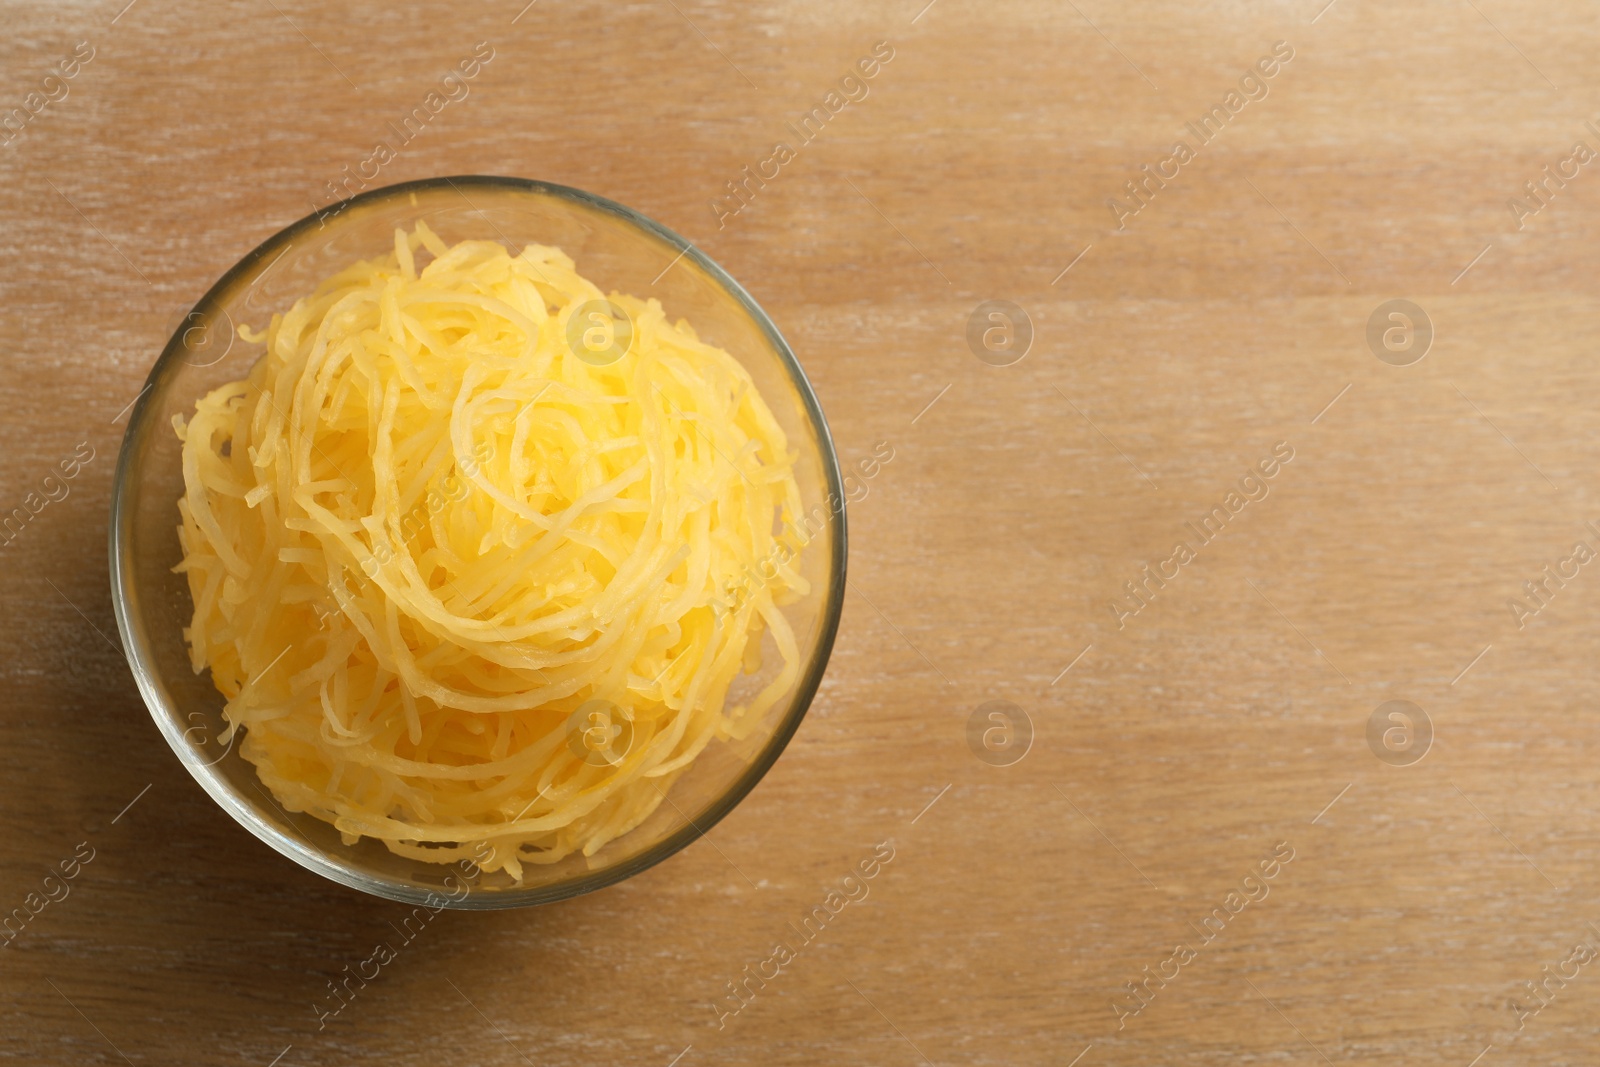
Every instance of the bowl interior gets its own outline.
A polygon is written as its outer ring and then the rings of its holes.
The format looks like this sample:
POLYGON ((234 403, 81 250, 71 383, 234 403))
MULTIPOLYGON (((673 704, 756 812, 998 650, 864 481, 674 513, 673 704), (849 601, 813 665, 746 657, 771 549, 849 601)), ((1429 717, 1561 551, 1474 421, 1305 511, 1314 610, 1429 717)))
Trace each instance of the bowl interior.
MULTIPOLYGON (((840 474, 825 422, 802 372, 777 330, 744 291, 713 263, 668 230, 614 203, 563 187, 511 179, 472 177, 410 183, 373 191, 309 217, 274 236, 224 276, 179 327, 154 368, 132 415, 116 473, 110 535, 113 597, 125 647, 142 694, 163 734, 197 781, 244 826, 293 860, 336 881, 391 899, 469 908, 509 907, 564 898, 614 882, 668 856, 704 832, 752 788, 792 735, 819 683, 837 626, 844 588, 845 532, 840 474), (800 559, 812 592, 784 609, 801 648, 803 670, 793 691, 744 740, 715 742, 682 775, 647 821, 590 856, 573 855, 551 865, 526 865, 521 886, 502 873, 468 875, 459 868, 404 859, 369 839, 348 847, 330 824, 281 808, 234 746, 222 744, 222 698, 206 674, 193 674, 181 632, 194 610, 185 579, 170 569, 180 560, 177 501, 183 490, 180 447, 171 423, 205 392, 243 377, 265 348, 238 337, 239 324, 258 330, 339 268, 393 249, 394 230, 423 220, 448 243, 464 239, 497 240, 515 254, 528 242, 559 246, 600 289, 659 299, 671 319, 686 318, 703 339, 729 350, 747 368, 799 456, 794 471, 807 512, 826 519, 800 559)), ((766 636, 762 670, 737 682, 729 701, 755 691, 776 673, 777 653, 766 636)))

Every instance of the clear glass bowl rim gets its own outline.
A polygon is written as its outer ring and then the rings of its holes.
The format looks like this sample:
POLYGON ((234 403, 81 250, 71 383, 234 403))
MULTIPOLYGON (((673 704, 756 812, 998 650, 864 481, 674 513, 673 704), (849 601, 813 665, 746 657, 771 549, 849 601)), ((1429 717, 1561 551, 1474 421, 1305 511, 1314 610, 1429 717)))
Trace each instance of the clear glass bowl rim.
POLYGON ((832 551, 828 566, 829 591, 819 619, 820 631, 813 656, 798 679, 791 704, 756 760, 699 816, 647 849, 611 866, 547 885, 466 895, 454 901, 410 883, 371 876, 279 832, 234 796, 184 737, 178 708, 169 705, 157 680, 159 672, 132 609, 134 575, 131 558, 133 512, 127 490, 135 471, 135 445, 151 428, 153 388, 182 361, 184 325, 178 327, 153 366, 129 418, 113 479, 109 529, 110 584, 114 611, 125 653, 147 710, 171 748, 201 787, 239 824, 292 861, 335 882, 375 896, 411 904, 433 904, 465 910, 490 910, 548 903, 595 891, 646 870, 703 837, 753 789, 786 748, 813 700, 829 660, 841 617, 846 583, 847 547, 846 497, 833 439, 817 398, 792 349, 765 311, 721 266, 673 230, 618 202, 572 187, 538 180, 487 175, 458 175, 403 182, 370 190, 315 211, 275 233, 228 270, 195 305, 190 314, 213 312, 234 288, 314 226, 333 225, 347 207, 383 203, 415 192, 468 189, 543 194, 599 210, 666 242, 717 282, 758 324, 788 375, 817 438, 824 477, 837 509, 829 508, 832 551))

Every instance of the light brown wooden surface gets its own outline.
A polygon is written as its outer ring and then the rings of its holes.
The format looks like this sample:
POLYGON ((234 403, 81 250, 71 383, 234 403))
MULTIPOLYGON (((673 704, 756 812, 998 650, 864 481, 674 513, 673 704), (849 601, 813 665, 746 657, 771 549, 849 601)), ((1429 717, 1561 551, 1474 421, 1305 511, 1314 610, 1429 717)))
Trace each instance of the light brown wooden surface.
POLYGON ((0 702, 0 910, 10 911, 83 841, 95 857, 0 955, 0 1058, 19 1063, 289 1064, 918 1064, 1434 1064, 1589 1063, 1600 1033, 1600 967, 1584 967, 1521 1031, 1507 1001, 1598 932, 1600 563, 1583 567, 1523 629, 1506 603, 1600 524, 1594 418, 1600 175, 1587 166, 1521 228, 1505 202, 1600 126, 1600 14, 1591 4, 1496 0, 1179 3, 779 3, 491 4, 330 8, 292 1, 96 3, 4 6, 0 108, 18 107, 80 40, 95 56, 0 155, 0 325, 5 393, 0 482, 9 511, 85 440, 94 459, 0 553, 6 641, 0 702), (495 58, 378 180, 480 172, 546 178, 622 200, 695 240, 761 300, 803 358, 847 463, 890 441, 895 455, 850 511, 852 588, 827 680, 792 746, 758 789, 705 841, 622 886, 540 910, 440 916, 319 1033, 315 1007, 405 911, 304 873, 235 826, 186 775, 151 725, 117 647, 104 558, 109 485, 128 404, 180 314, 245 251, 304 212, 480 40, 495 58), (1295 57, 1119 234, 1106 204, 1280 40, 1295 57), (1294 460, 1121 631, 1109 603, 1280 441, 1294 460), (895 58, 723 229, 707 204, 884 39, 895 58), (713 1004, 880 841, 895 859, 721 1030, 713 1004), (1380 363, 1364 339, 1373 309, 1395 297, 1420 303, 1437 329, 1431 352, 1412 367, 1380 363), (1026 307, 1037 338, 1015 366, 985 366, 964 340, 969 314, 991 298, 1026 307), (968 715, 994 698, 1025 708, 1037 736, 1019 763, 991 767, 968 749, 968 715), (1392 766, 1368 748, 1368 716, 1390 698, 1425 708, 1437 736, 1420 763, 1392 766), (1282 841, 1295 857, 1209 946, 1194 929, 1282 841), (1200 951, 1121 1031, 1113 1004, 1182 942, 1200 951))

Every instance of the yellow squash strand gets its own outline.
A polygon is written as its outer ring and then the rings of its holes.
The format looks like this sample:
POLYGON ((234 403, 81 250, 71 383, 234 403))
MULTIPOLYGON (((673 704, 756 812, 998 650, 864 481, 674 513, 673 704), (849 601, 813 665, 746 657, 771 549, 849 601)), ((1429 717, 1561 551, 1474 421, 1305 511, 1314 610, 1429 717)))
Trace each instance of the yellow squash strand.
POLYGON ((531 245, 514 257, 496 242, 466 241, 449 247, 420 223, 384 258, 350 265, 247 340, 267 347, 247 378, 212 391, 176 429, 183 441, 182 552, 195 610, 187 636, 196 673, 209 668, 242 753, 283 806, 333 823, 348 844, 367 836, 406 856, 444 863, 490 851, 480 866, 523 879, 523 865, 588 854, 641 823, 709 742, 748 735, 797 680, 800 651, 780 607, 807 593, 795 553, 776 552, 774 528, 793 528, 802 508, 785 435, 738 360, 667 319, 659 303, 612 293, 608 301, 626 317, 593 317, 604 296, 559 249, 531 245), (784 664, 748 703, 728 705, 728 689, 741 670, 755 670, 767 631, 784 664), (780 557, 786 561, 748 596, 722 596, 780 557))

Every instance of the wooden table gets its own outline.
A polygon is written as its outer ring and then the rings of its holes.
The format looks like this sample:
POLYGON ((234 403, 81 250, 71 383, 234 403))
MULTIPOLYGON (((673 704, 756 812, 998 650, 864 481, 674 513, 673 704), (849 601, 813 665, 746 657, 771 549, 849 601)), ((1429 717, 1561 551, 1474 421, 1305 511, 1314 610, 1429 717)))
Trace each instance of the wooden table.
POLYGON ((28 1064, 919 1064, 1559 1064, 1592 1062, 1600 1015, 1598 925, 1600 565, 1575 557, 1600 547, 1594 396, 1600 182, 1571 146, 1600 150, 1599 17, 1588 3, 1155 3, 711 4, 360 5, 102 0, 73 6, 7 4, 2 107, 23 109, 0 153, 0 324, 9 411, 0 441, 3 507, 40 505, 5 547, 0 911, 58 893, 0 953, 0 1059, 28 1064), (247 249, 314 206, 481 41, 494 57, 374 181, 482 172, 545 178, 619 199, 687 235, 750 287, 802 355, 848 462, 889 441, 895 454, 851 511, 852 588, 826 683, 787 755, 711 838, 622 886, 540 910, 442 915, 320 1032, 314 1007, 404 910, 317 879, 253 840, 203 795, 153 730, 116 643, 106 571, 106 504, 126 407, 182 312, 247 249), (876 878, 735 1015, 727 994, 881 841, 894 850, 876 878), (776 178, 714 206, 778 141, 795 150, 776 178), (894 54, 829 111, 827 97, 882 40, 894 54), (1034 337, 1022 359, 1020 318, 968 321, 986 300, 1024 308, 1034 337), (975 710, 993 700, 1016 705, 1010 748, 975 710), (828 120, 808 143, 787 128, 819 106, 828 120))

